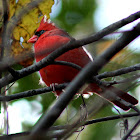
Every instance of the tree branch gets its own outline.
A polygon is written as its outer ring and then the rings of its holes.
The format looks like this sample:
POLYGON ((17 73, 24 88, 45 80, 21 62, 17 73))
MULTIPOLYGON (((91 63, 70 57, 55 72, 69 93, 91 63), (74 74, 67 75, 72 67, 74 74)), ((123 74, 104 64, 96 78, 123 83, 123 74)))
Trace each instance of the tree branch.
MULTIPOLYGON (((139 116, 139 113, 134 112, 132 113, 131 113, 120 115, 109 116, 96 119, 90 120, 91 121, 86 121, 84 125, 83 123, 83 126, 88 125, 89 125, 102 122, 113 120, 125 118, 136 117, 134 116, 139 116)), ((10 138, 8 139, 20 137, 21 138, 22 136, 26 136, 30 134, 29 130, 27 133, 27 131, 25 132, 19 133, 11 134, 7 136, 7 135, 0 136, 0 139, 6 138, 4 139, 8 138, 6 139, 10 138)), ((62 125, 60 126, 53 126, 48 130, 51 131, 58 131, 56 130, 61 131, 68 128, 70 126, 68 125, 62 125)))
MULTIPOLYGON (((99 40, 110 33, 127 24, 139 18, 140 18, 140 12, 136 12, 138 13, 135 13, 126 18, 119 21, 115 23, 110 25, 97 33, 91 36, 77 41, 73 40, 69 43, 60 48, 55 51, 39 62, 33 65, 23 69, 19 71, 19 76, 14 77, 10 74, 0 80, 0 87, 2 87, 8 84, 26 76, 41 69, 42 68, 50 64, 55 59, 59 56, 68 51, 68 50, 72 50, 72 49, 80 47, 80 46, 88 44, 99 40)), ((0 70, 4 70, 1 66, 0 70)), ((10 61, 10 58, 9 59, 10 61)))
POLYGON ((126 46, 132 41, 139 36, 140 32, 139 33, 140 27, 140 22, 132 31, 124 33, 121 38, 116 41, 113 45, 100 55, 95 58, 94 62, 91 62, 84 68, 82 70, 77 76, 69 85, 65 90, 65 93, 62 93, 60 97, 58 99, 53 106, 50 107, 40 119, 36 125, 33 128, 31 132, 31 134, 32 136, 48 130, 54 123, 71 100, 74 96, 76 93, 84 83, 100 70, 101 70, 102 67, 109 62, 112 57, 126 46))
MULTIPOLYGON (((105 78, 115 76, 120 74, 121 76, 122 72, 124 75, 126 71, 126 73, 130 71, 131 73, 133 69, 134 71, 139 70, 140 67, 139 66, 140 64, 132 66, 125 68, 124 68, 114 71, 110 72, 106 72, 98 75, 94 77, 92 81, 90 82, 95 81, 100 85, 105 85, 107 86, 117 84, 124 83, 128 82, 133 81, 139 78, 140 76, 139 74, 133 76, 129 78, 124 79, 119 81, 109 81, 107 82, 98 80, 98 78, 105 78)), ((0 101, 11 101, 17 99, 28 97, 29 97, 40 94, 47 92, 53 91, 51 87, 46 87, 48 88, 43 88, 32 90, 27 91, 19 93, 13 95, 5 96, 0 96, 0 101)), ((52 64, 57 65, 64 65, 72 67, 78 69, 76 70, 81 70, 81 67, 75 64, 63 61, 56 61, 52 62, 52 64)), ((68 84, 66 83, 62 83, 64 84, 55 85, 55 89, 57 90, 61 90, 65 88, 68 84)), ((13 73, 13 69, 9 69, 9 70, 13 76, 16 76, 17 74, 15 70, 13 73)))
MULTIPOLYGON (((70 82, 70 86, 66 88, 66 92, 56 101, 56 104, 49 109, 33 129, 31 132, 31 135, 44 131, 49 130, 49 129, 62 112, 67 105, 71 100, 77 91, 90 77, 94 75, 107 63, 108 63, 111 58, 118 52, 122 49, 139 35, 140 28, 137 24, 136 28, 129 32, 124 33, 123 36, 106 51, 96 58, 94 62, 89 63, 79 74, 76 79, 75 78, 71 84, 70 82)), ((97 41, 121 27, 139 18, 140 16, 140 12, 138 12, 130 16, 107 27, 101 31, 91 36, 77 41, 73 40, 70 43, 55 51, 42 60, 42 61, 22 70, 17 71, 9 70, 11 74, 8 75, 0 80, 0 87, 2 87, 8 84, 26 76, 34 72, 39 70, 44 67, 51 64, 66 64, 65 62, 54 62, 54 59, 61 55, 67 51, 78 47, 84 45, 97 41)), ((4 38, 5 39, 4 43, 7 49, 9 55, 10 49, 10 36, 13 30, 19 21, 20 21, 24 14, 26 14, 32 9, 38 5, 42 0, 37 0, 39 1, 34 1, 21 10, 17 16, 12 17, 12 23, 8 23, 6 34, 4 38)), ((26 97, 27 95, 30 96, 43 93, 44 92, 51 90, 51 88, 43 88, 45 89, 41 89, 29 91, 18 94, 18 96, 12 96, 7 98, 0 97, 7 101, 8 98, 8 101, 13 100, 16 98, 26 97)), ((77 65, 70 64, 66 63, 69 65, 75 68, 80 69, 77 65)), ((58 88, 66 87, 64 85, 60 85, 59 84, 58 88)), ((1 68, 2 71, 5 68, 1 68)))
POLYGON ((136 123, 125 135, 122 139, 123 140, 127 140, 127 139, 131 134, 138 126, 140 123, 140 118, 136 123))
POLYGON ((8 20, 9 15, 8 17, 9 13, 9 10, 7 0, 2 0, 3 8, 3 24, 2 29, 3 27, 2 33, 2 37, 1 35, 2 39, 2 44, 0 44, 1 52, 0 53, 1 53, 0 57, 0 61, 2 61, 4 53, 4 39, 6 27, 6 24, 8 20))
POLYGON ((118 76, 128 73, 138 70, 140 70, 140 64, 137 64, 132 66, 124 68, 123 68, 113 71, 109 72, 105 72, 96 76, 98 79, 103 79, 104 78, 118 76))
POLYGON ((70 62, 62 61, 55 61, 50 64, 53 65, 53 64, 56 65, 62 65, 69 66, 78 70, 79 70, 83 69, 78 65, 70 62))
MULTIPOLYGON (((50 87, 46 87, 44 88, 36 89, 32 90, 24 91, 26 92, 21 92, 16 94, 4 96, 0 95, 0 101, 10 101, 22 98, 29 97, 36 95, 42 94, 46 92, 50 92, 54 90, 50 87)), ((62 83, 64 84, 55 85, 55 90, 61 90, 65 88, 68 84, 66 83, 62 83)))
POLYGON ((117 84, 126 83, 131 82, 138 79, 140 76, 140 74, 137 74, 133 76, 122 80, 116 81, 104 81, 103 83, 107 86, 117 84))

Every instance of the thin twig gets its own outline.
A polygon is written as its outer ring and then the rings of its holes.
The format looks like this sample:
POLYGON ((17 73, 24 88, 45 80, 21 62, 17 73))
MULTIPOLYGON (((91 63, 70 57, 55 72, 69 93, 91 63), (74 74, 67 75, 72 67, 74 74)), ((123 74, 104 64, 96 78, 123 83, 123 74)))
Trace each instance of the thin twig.
POLYGON ((139 116, 139 113, 135 112, 134 113, 130 113, 121 115, 110 116, 96 119, 89 121, 88 121, 84 124, 87 125, 101 122, 113 120, 125 118, 137 116, 139 116))
POLYGON ((84 83, 89 79, 100 70, 101 70, 103 66, 109 62, 112 57, 126 46, 132 41, 139 36, 140 33, 138 29, 137 31, 137 28, 140 28, 140 23, 136 25, 136 26, 131 32, 127 32, 122 35, 113 45, 100 55, 95 58, 94 62, 90 62, 86 67, 81 70, 81 71, 77 76, 69 85, 65 90, 65 91, 64 95, 63 92, 60 97, 58 99, 53 106, 50 107, 40 119, 36 125, 33 128, 31 132, 31 134, 32 136, 48 130, 54 123, 66 107, 73 97, 84 83))
MULTIPOLYGON (((21 92, 16 94, 4 96, 0 96, 0 101, 10 101, 23 98, 28 97, 29 97, 41 94, 48 92, 51 92, 52 90, 52 88, 50 87, 47 87, 43 88, 31 90, 25 91, 26 92, 21 92)), ((64 84, 55 85, 55 90, 61 90, 65 88, 68 84, 66 83, 62 83, 64 84)))
MULTIPOLYGON (((32 90, 27 91, 19 93, 12 95, 4 96, 0 96, 0 101, 11 101, 17 99, 29 97, 40 94, 44 94, 43 93, 52 91, 51 87, 46 87, 48 88, 43 88, 32 90)), ((129 82, 137 79, 138 77, 139 79, 139 74, 135 75, 129 78, 124 79, 124 80, 107 82, 103 81, 102 83, 99 79, 99 82, 96 77, 98 77, 98 75, 93 78, 95 81, 93 82, 97 81, 95 82, 99 84, 97 85, 105 85, 107 86, 117 84, 129 82)), ((74 63, 69 63, 61 61, 54 61, 56 62, 52 62, 57 65, 57 64, 60 65, 64 65, 73 66, 71 67, 78 69, 82 69, 77 65, 72 64, 74 63)), ((57 90, 61 90, 65 88, 68 84, 64 83, 63 84, 55 85, 55 89, 57 90)))
POLYGON ((109 77, 119 76, 123 74, 129 73, 135 71, 140 70, 140 64, 136 64, 136 65, 131 66, 119 69, 120 70, 117 70, 109 72, 105 72, 96 76, 98 77, 96 78, 101 79, 109 77))
MULTIPOLYGON (((85 121, 87 122, 83 125, 89 125, 102 122, 113 120, 119 119, 132 117, 139 116, 139 113, 133 112, 135 113, 130 113, 121 115, 117 115, 105 117, 100 118, 91 120, 89 121, 85 121)), ((18 137, 25 136, 30 134, 29 130, 28 132, 24 132, 20 133, 10 134, 8 136, 2 135, 4 136, 0 136, 0 139, 3 138, 11 137, 9 138, 18 137)), ((51 131, 55 131, 59 130, 60 132, 60 130, 67 129, 69 125, 63 125, 59 126, 53 126, 48 130, 51 131)))
MULTIPOLYGON (((105 36, 116 30, 121 27, 139 18, 140 18, 140 12, 136 12, 138 13, 135 13, 126 18, 119 21, 115 23, 114 23, 107 27, 95 34, 89 37, 79 40, 76 41, 74 40, 55 51, 39 62, 27 68, 23 69, 19 71, 21 73, 20 76, 15 78, 10 74, 0 80, 0 87, 2 87, 21 78, 26 76, 36 71, 37 71, 51 63, 53 60, 65 52, 72 49, 80 47, 80 46, 88 44, 99 40, 105 36)), ((22 18, 20 17, 19 16, 18 21, 22 18)))
POLYGON ((112 81, 104 81, 103 83, 108 86, 110 85, 119 84, 132 82, 136 80, 140 77, 140 74, 137 74, 128 78, 122 79, 124 80, 112 81))
POLYGON ((123 140, 127 140, 127 139, 131 134, 138 126, 140 123, 140 118, 135 124, 125 135, 122 139, 123 140))
POLYGON ((50 64, 53 65, 51 64, 58 65, 63 65, 72 67, 78 70, 79 70, 83 69, 78 65, 70 62, 62 61, 55 61, 50 64))

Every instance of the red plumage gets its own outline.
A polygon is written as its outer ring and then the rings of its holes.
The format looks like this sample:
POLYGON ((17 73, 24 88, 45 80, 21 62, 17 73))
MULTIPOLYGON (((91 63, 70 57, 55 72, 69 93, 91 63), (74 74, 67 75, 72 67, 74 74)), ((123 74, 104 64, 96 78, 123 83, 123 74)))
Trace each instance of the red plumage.
MULTIPOLYGON (((28 42, 33 43, 35 43, 34 47, 35 51, 35 55, 36 61, 37 62, 41 60, 49 54, 58 48, 69 42, 72 38, 64 31, 57 27, 52 23, 50 23, 44 18, 43 18, 38 29, 37 29, 36 33, 33 37, 28 40, 28 42)), ((48 66, 43 68, 39 71, 43 81, 45 82, 47 86, 49 86, 56 83, 59 84, 69 82, 71 82, 73 78, 77 75, 79 71, 76 69, 69 66, 63 65, 50 65, 48 66)), ((58 57, 56 60, 63 61, 71 62, 80 66, 83 67, 88 63, 91 61, 89 57, 82 47, 81 47, 69 51, 58 57)), ((138 103, 138 101, 133 97, 127 93, 116 88, 112 86, 108 86, 110 87, 107 87, 107 90, 112 92, 116 98, 119 97, 128 102, 134 105, 138 103)), ((91 83, 83 92, 83 93, 94 92, 103 97, 104 95, 102 95, 102 91, 99 87, 99 86, 94 83, 91 83)), ((105 98, 111 102, 118 106, 124 110, 128 110, 129 108, 121 103, 117 100, 113 99, 110 97, 104 97, 105 98)), ((57 95, 60 95, 61 91, 56 91, 57 95)))

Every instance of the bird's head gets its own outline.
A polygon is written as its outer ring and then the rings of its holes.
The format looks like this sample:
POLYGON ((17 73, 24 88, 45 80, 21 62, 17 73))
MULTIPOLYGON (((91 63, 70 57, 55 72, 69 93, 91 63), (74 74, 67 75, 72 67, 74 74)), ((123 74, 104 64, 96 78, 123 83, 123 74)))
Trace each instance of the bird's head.
POLYGON ((28 41, 28 43, 35 43, 41 35, 47 31, 51 31, 52 30, 57 29, 57 28, 54 23, 53 24, 49 18, 48 20, 46 15, 44 15, 43 19, 42 19, 40 24, 38 28, 35 33, 36 34, 32 36, 28 41))

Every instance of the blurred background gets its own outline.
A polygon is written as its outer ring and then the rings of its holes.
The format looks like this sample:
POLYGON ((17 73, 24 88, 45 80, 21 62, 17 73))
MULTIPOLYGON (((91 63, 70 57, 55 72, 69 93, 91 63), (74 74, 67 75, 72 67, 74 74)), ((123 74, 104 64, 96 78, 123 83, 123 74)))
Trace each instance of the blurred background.
MULTIPOLYGON (((117 21, 130 15, 140 10, 139 7, 139 0, 101 0, 56 0, 52 8, 52 11, 50 15, 51 20, 58 26, 68 32, 72 36, 77 39, 80 39, 88 36, 104 28, 112 23, 117 21)), ((39 118, 42 114, 52 103, 56 99, 55 94, 51 93, 49 94, 45 94, 23 99, 12 101, 8 103, 8 109, 9 129, 10 133, 15 133, 29 130, 39 118)), ((124 128, 121 120, 114 120, 116 121, 111 121, 99 123, 87 126, 80 134, 77 139, 82 140, 86 139, 89 140, 95 139, 98 140, 115 140, 120 139, 120 137, 124 135, 124 128)), ((101 73, 107 71, 112 71, 124 67, 130 66, 139 63, 140 57, 140 38, 133 42, 125 49, 120 53, 108 64, 99 72, 101 73)), ((8 94, 13 94, 25 91, 27 90, 40 88, 42 87, 39 83, 39 74, 35 73, 28 76, 17 81, 8 92, 8 94)), ((107 48, 116 40, 120 37, 121 33, 114 33, 109 35, 103 39, 98 42, 90 44, 85 46, 94 58, 95 57, 107 48)), ((67 116, 69 120, 74 116, 82 103, 81 97, 73 100, 57 121, 55 125, 63 125, 67 123, 67 116)), ((115 115, 119 113, 109 105, 104 107, 91 118, 92 119, 108 116, 115 115)), ((125 90, 129 90, 129 93, 134 95, 138 99, 140 98, 140 94, 138 94, 140 91, 139 80, 133 82, 131 87, 126 85, 120 85, 121 88, 125 90)), ((138 72, 134 72, 129 74, 107 79, 105 80, 120 80, 136 74, 138 72)), ((121 32, 129 30, 135 26, 138 20, 120 29, 119 32, 121 32)), ((0 115, 1 128, 1 132, 3 132, 4 124, 4 110, 2 107, 2 112, 0 115)), ((20 35, 19 45, 24 46, 25 36, 20 35)), ((133 125, 136 118, 134 117, 129 119, 129 128, 133 125)), ((76 139, 78 133, 76 133, 69 139, 76 139)), ((23 67, 20 65, 15 65, 16 69, 20 69, 23 67)), ((18 4, 21 0, 17 0, 14 4, 18 4)), ((139 127, 135 133, 137 133, 140 131, 140 127, 139 127)), ((85 98, 85 102, 88 102, 89 98, 85 98)), ((124 111, 120 110, 123 115, 124 111)), ((38 24, 40 21, 38 19, 38 24)), ((19 32, 19 29, 16 31, 19 32)), ((12 2, 12 0, 9 1, 12 2)))

